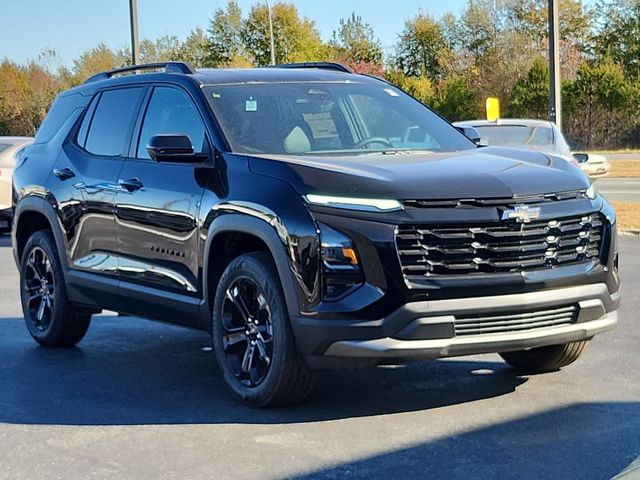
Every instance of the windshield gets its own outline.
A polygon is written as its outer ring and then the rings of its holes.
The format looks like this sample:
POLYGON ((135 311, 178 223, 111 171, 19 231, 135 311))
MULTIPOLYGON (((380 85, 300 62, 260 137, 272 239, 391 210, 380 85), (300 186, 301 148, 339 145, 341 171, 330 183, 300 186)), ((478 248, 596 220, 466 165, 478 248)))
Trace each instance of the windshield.
POLYGON ((4 151, 6 149, 12 145, 8 144, 0 144, 0 152, 4 151))
POLYGON ((204 90, 233 151, 241 153, 256 153, 302 155, 307 154, 346 154, 405 151, 455 151, 475 148, 475 145, 446 122, 420 103, 391 85, 351 82, 275 82, 258 84, 239 84, 207 86, 204 90))
POLYGON ((538 146, 553 145, 554 138, 552 128, 545 126, 507 125, 492 125, 490 126, 478 126, 474 127, 481 136, 480 143, 484 145, 507 146, 538 146))

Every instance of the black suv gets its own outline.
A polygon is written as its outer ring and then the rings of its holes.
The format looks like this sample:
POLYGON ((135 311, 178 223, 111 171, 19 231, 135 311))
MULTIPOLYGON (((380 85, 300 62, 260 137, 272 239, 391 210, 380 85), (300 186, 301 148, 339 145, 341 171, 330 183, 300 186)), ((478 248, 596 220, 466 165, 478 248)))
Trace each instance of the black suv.
POLYGON ((244 70, 194 70, 185 63, 171 62, 104 72, 58 97, 31 146, 19 161, 14 176, 14 253, 21 272, 21 295, 26 324, 35 340, 45 346, 72 346, 84 337, 92 315, 102 309, 166 321, 212 332, 216 360, 232 393, 243 402, 259 406, 288 403, 306 397, 316 370, 498 351, 510 365, 533 372, 555 370, 574 361, 592 336, 615 326, 619 295, 615 212, 578 169, 562 159, 541 153, 476 146, 473 131, 458 130, 407 94, 381 79, 355 74, 336 64, 299 64, 244 70))

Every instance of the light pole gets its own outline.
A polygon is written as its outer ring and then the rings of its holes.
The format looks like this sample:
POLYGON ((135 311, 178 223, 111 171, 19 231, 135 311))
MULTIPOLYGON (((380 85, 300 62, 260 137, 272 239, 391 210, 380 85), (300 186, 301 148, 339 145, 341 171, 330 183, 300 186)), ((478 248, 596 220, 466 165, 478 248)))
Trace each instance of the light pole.
POLYGON ((548 0, 548 7, 549 31, 549 45, 550 99, 550 120, 556 124, 559 130, 562 130, 561 86, 560 73, 559 42, 559 21, 558 0, 548 0))
POLYGON ((268 11, 269 33, 270 37, 270 55, 271 65, 275 65, 275 58, 274 43, 273 28, 272 13, 270 5, 268 0, 264 0, 267 7, 268 11))
POLYGON ((139 44, 138 31, 137 8, 137 0, 129 0, 130 12, 131 41, 132 61, 132 65, 138 65, 140 58, 139 44))

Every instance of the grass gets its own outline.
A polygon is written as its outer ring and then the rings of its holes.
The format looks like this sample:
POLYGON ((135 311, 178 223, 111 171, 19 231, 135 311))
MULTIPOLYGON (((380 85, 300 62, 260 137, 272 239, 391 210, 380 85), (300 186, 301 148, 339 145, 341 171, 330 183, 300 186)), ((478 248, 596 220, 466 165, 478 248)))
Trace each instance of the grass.
POLYGON ((611 172, 608 177, 613 178, 640 178, 640 160, 610 160, 611 166, 611 172))
POLYGON ((618 219, 618 228, 623 230, 627 229, 640 229, 640 203, 619 201, 610 201, 616 210, 618 219))

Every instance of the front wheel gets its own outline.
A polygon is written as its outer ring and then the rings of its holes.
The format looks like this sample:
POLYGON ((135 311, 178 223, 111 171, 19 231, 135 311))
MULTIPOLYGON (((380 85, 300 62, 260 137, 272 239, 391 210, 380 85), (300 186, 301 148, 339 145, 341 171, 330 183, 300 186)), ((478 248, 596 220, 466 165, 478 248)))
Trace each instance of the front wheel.
POLYGON ((91 315, 84 311, 80 310, 70 303, 67 298, 65 281, 54 238, 50 231, 37 231, 28 240, 25 246, 21 261, 21 272, 20 286, 21 300, 25 322, 32 337, 40 344, 47 347, 64 347, 73 346, 85 336, 90 323, 91 315))
POLYGON ((236 398, 248 405, 261 407, 288 404, 301 401, 310 393, 313 382, 313 374, 304 364, 297 350, 277 272, 270 256, 264 253, 253 253, 241 256, 231 261, 223 273, 217 287, 213 308, 213 341, 216 358, 226 384, 236 398))
POLYGON ((509 364, 516 369, 528 373, 544 373, 558 370, 576 361, 586 346, 587 340, 555 345, 517 351, 500 353, 503 359, 509 364))

